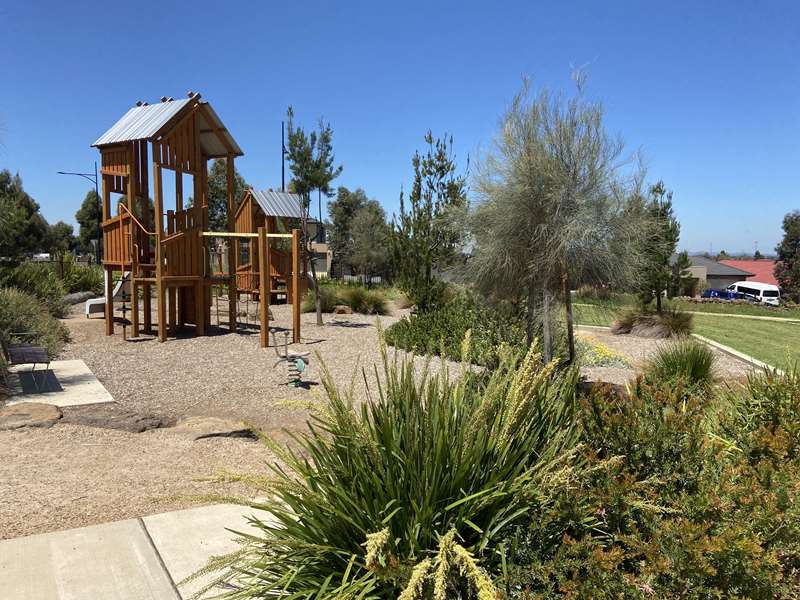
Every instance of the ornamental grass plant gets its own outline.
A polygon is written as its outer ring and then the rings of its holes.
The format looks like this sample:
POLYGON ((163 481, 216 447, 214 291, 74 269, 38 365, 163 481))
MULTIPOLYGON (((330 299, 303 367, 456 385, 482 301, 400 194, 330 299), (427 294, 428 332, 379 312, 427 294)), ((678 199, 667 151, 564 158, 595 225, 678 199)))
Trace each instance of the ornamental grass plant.
POLYGON ((315 415, 306 433, 295 436, 296 449, 279 450, 282 466, 275 466, 266 491, 270 499, 253 507, 270 512, 272 519, 253 520, 246 550, 235 556, 234 568, 221 576, 232 587, 231 598, 457 598, 488 597, 489 573, 503 562, 498 544, 509 527, 549 504, 552 491, 568 488, 576 478, 580 467, 572 460, 577 432, 574 418, 577 370, 560 371, 554 363, 544 365, 535 349, 522 358, 508 350, 498 368, 490 376, 474 376, 465 365, 457 378, 444 368, 434 375, 427 366, 416 374, 413 361, 390 359, 384 346, 382 370, 367 377, 370 399, 357 406, 352 391, 336 388, 327 372, 322 379, 328 399, 322 411, 315 415))

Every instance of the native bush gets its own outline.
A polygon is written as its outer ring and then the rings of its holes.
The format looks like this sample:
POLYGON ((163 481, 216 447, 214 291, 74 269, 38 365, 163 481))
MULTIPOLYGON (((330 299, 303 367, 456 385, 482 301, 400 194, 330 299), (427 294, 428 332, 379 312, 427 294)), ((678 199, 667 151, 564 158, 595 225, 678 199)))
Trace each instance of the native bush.
POLYGON ((496 552, 502 530, 549 505, 551 491, 569 488, 578 468, 571 463, 575 437, 574 413, 577 370, 558 372, 555 363, 543 365, 540 354, 532 351, 520 362, 510 350, 490 377, 474 376, 464 363, 459 377, 451 377, 446 368, 433 375, 427 368, 415 373, 413 361, 390 360, 384 347, 382 374, 370 388, 374 397, 357 405, 351 390, 338 390, 327 373, 322 377, 328 399, 324 409, 314 416, 307 433, 295 437, 299 449, 279 451, 282 466, 275 465, 264 504, 253 505, 269 511, 274 519, 255 522, 253 544, 226 576, 237 588, 232 597, 247 598, 266 597, 285 589, 284 597, 347 598, 426 598, 431 590, 443 584, 448 597, 470 598, 491 581, 489 573, 498 571, 501 558, 496 552))
MULTIPOLYGON (((385 295, 380 290, 369 290, 360 285, 325 284, 320 286, 322 312, 332 313, 337 305, 344 305, 350 307, 355 313, 384 315, 389 313, 385 295)), ((302 301, 301 308, 302 312, 313 312, 315 308, 315 301, 313 292, 309 291, 302 301)))
POLYGON ((713 351, 706 345, 692 339, 681 339, 659 347, 654 355, 645 366, 645 373, 650 379, 671 382, 679 379, 688 384, 709 388, 714 380, 714 368, 716 360, 713 351))
MULTIPOLYGON (((336 288, 332 286, 321 286, 319 290, 320 292, 321 308, 322 312, 329 313, 333 311, 339 300, 336 288)), ((310 289, 304 297, 301 303, 301 312, 314 312, 316 309, 314 292, 310 289)))
POLYGON ((524 317, 520 318, 510 307, 501 305, 492 307, 484 305, 475 297, 465 292, 456 293, 445 303, 429 310, 404 317, 387 329, 384 335, 388 344, 419 354, 437 354, 456 361, 461 357, 461 343, 468 331, 472 333, 471 362, 493 368, 499 363, 501 346, 507 345, 521 350, 525 348, 526 339, 524 317))
POLYGON ((48 265, 31 261, 24 261, 14 268, 4 272, 2 285, 13 287, 30 294, 41 300, 52 315, 58 317, 64 317, 67 311, 67 307, 63 299, 67 292, 63 283, 55 272, 48 265))
POLYGON ((39 299, 31 294, 12 288, 0 288, 0 336, 4 344, 13 343, 11 333, 34 333, 33 341, 45 347, 50 357, 54 358, 61 350, 69 337, 67 328, 59 321, 51 315, 46 305, 39 299))
POLYGON ((612 334, 632 334, 640 337, 665 338, 690 334, 692 329, 692 314, 675 308, 665 308, 659 313, 640 306, 635 306, 622 311, 612 324, 612 334))
POLYGON ((100 266, 94 265, 83 265, 77 264, 71 255, 65 255, 54 268, 67 292, 71 293, 87 291, 101 294, 104 289, 104 277, 103 270, 100 266))
POLYGON ((339 289, 338 295, 340 302, 349 306, 355 312, 366 314, 373 314, 384 315, 388 313, 388 308, 386 304, 386 299, 383 293, 377 290, 370 290, 363 287, 350 286, 339 289))
POLYGON ((746 408, 769 397, 782 406, 798 381, 785 376, 780 382, 756 377, 749 388, 732 391, 734 409, 719 406, 718 398, 681 383, 638 380, 625 395, 598 390, 581 402, 578 414, 585 476, 576 488, 560 494, 548 511, 538 515, 525 527, 515 526, 506 542, 509 566, 504 581, 508 596, 522 598, 796 598, 800 590, 800 472, 797 459, 783 450, 764 460, 764 454, 744 454, 741 449, 759 445, 786 450, 788 438, 776 429, 774 434, 756 424, 758 417, 742 427, 741 419, 750 419, 746 408), (555 538, 562 540, 555 547, 543 542, 555 538))

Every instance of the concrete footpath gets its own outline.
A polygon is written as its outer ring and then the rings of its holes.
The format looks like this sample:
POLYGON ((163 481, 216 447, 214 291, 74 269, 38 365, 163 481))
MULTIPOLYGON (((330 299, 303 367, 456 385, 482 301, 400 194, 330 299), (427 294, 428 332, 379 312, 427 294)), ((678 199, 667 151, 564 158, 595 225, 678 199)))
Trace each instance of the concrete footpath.
MULTIPOLYGON (((234 540, 235 536, 229 529, 246 532, 251 529, 245 518, 257 512, 250 508, 234 505, 212 505, 81 528, 0 541, 0 597, 4 600, 187 600, 214 576, 206 576, 179 588, 178 583, 204 566, 210 557, 228 554, 240 547, 234 540)), ((264 512, 258 518, 265 519, 264 512)))

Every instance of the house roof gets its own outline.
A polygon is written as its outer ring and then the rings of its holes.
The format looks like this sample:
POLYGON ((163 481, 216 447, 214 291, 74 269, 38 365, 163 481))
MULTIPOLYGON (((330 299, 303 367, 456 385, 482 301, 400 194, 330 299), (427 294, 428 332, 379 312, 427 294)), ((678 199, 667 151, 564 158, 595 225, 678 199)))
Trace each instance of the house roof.
POLYGON ((159 135, 164 127, 178 118, 184 112, 188 112, 197 102, 205 109, 197 113, 200 131, 200 143, 204 153, 210 158, 224 157, 228 155, 230 146, 236 156, 242 156, 243 152, 208 102, 198 100, 198 96, 177 100, 169 100, 154 104, 144 104, 132 107, 109 129, 91 145, 97 147, 144 139, 151 140, 159 135), (220 135, 225 138, 225 143, 220 139, 220 135))
POLYGON ((251 189, 252 196, 267 216, 273 216, 291 218, 303 218, 301 196, 294 193, 274 191, 270 190, 262 191, 251 189))
POLYGON ((736 267, 734 267, 704 256, 689 256, 692 266, 699 267, 705 267, 707 276, 736 277, 740 277, 744 279, 753 275, 753 273, 736 267))
POLYGON ((753 272, 751 281, 764 283, 774 285, 780 285, 774 275, 774 269, 777 261, 764 259, 758 260, 748 260, 726 259, 719 262, 731 267, 753 272))

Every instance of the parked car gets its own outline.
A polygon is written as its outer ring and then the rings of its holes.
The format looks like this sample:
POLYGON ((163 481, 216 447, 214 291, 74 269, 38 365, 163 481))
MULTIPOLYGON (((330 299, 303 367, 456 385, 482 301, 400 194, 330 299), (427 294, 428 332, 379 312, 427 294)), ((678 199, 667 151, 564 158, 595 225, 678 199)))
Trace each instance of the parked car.
POLYGON ((706 289, 702 294, 702 298, 716 298, 724 300, 743 300, 756 301, 753 297, 748 296, 744 293, 728 289, 723 290, 713 289, 706 289))
POLYGON ((739 281, 728 286, 727 290, 736 293, 742 293, 753 298, 757 302, 772 306, 779 306, 780 302, 780 289, 775 285, 751 281, 739 281))

